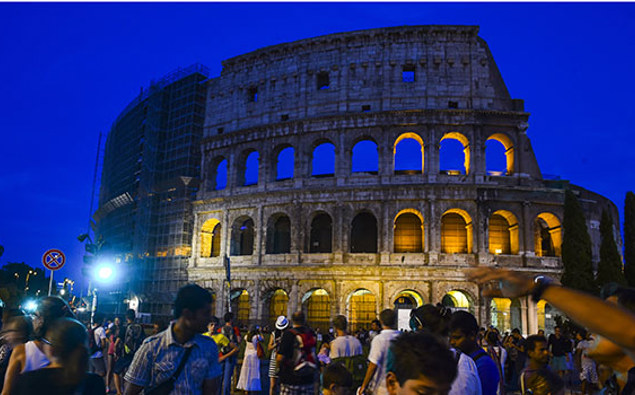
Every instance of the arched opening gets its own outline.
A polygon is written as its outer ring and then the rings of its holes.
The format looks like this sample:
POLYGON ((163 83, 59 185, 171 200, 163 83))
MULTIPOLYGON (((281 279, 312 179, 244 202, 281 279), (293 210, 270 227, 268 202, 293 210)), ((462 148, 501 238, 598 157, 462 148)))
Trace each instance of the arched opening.
POLYGON ((328 333, 328 329, 330 324, 330 300, 328 292, 323 289, 314 289, 305 294, 302 299, 302 306, 306 313, 307 321, 307 325, 315 330, 318 328, 324 333, 328 333))
POLYGON ((514 147, 512 141, 507 135, 501 133, 497 133, 492 135, 487 139, 485 144, 486 166, 486 170, 489 175, 501 176, 513 174, 514 166, 514 147))
POLYGON ((351 253, 377 253, 377 221, 373 214, 366 212, 362 212, 355 216, 352 222, 351 235, 351 244, 350 249, 351 253))
POLYGON ((270 254, 285 254, 290 252, 291 237, 290 232, 291 225, 289 217, 285 215, 277 215, 272 218, 268 227, 267 253, 270 254))
POLYGON ((352 150, 352 167, 351 169, 352 173, 360 173, 378 174, 378 153, 377 144, 371 140, 361 140, 355 144, 352 150))
POLYGON ((226 188, 227 182, 227 169, 228 161, 223 157, 218 157, 211 161, 210 170, 210 174, 208 175, 208 179, 210 182, 209 190, 221 190, 226 188))
POLYGON ((422 252, 424 243, 423 233, 423 222, 421 214, 415 210, 404 210, 396 216, 394 227, 394 253, 413 253, 422 252))
POLYGON ((249 325, 250 311, 250 299, 248 291, 244 289, 236 289, 231 291, 230 296, 232 307, 236 321, 234 324, 238 326, 245 325, 249 325))
POLYGON ((393 150, 394 152, 394 174, 422 174, 424 170, 424 146, 423 141, 420 136, 415 133, 409 132, 399 136, 395 142, 393 150))
POLYGON ((556 325, 555 318, 555 309, 544 300, 540 300, 536 305, 538 329, 542 329, 546 332, 553 333, 556 325))
POLYGON ((275 169, 275 180, 279 180, 292 179, 294 176, 294 148, 290 146, 286 146, 285 148, 279 149, 278 153, 276 157, 275 169))
POLYGON ((490 321, 491 325, 495 327, 502 333, 510 330, 511 325, 511 321, 510 310, 511 300, 507 298, 493 298, 490 304, 490 321))
POLYGON ((534 222, 534 226, 535 242, 534 246, 536 256, 548 257, 551 256, 556 257, 561 255, 561 244, 562 240, 561 231, 561 226, 560 222, 556 216, 550 213, 545 212, 538 215, 534 222))
POLYGON ((333 176, 335 172, 335 146, 330 142, 323 142, 315 147, 312 154, 312 170, 311 175, 314 177, 326 177, 333 176))
POLYGON ((364 328, 365 329, 369 329, 371 321, 377 318, 376 307, 376 300, 375 295, 366 289, 358 289, 349 295, 347 303, 349 326, 349 330, 352 334, 358 329, 364 328))
POLYGON ((243 186, 256 185, 258 182, 259 152, 255 151, 251 151, 246 158, 245 162, 244 179, 243 186))
POLYGON ((454 132, 444 134, 440 141, 440 147, 439 156, 440 160, 439 164, 441 173, 452 175, 469 174, 470 166, 470 148, 468 139, 463 134, 454 132))
POLYGON ((202 226, 201 230, 200 245, 201 243, 200 252, 200 257, 216 257, 220 255, 222 226, 218 219, 208 219, 202 226))
POLYGON ((330 216, 325 213, 320 213, 314 217, 311 223, 309 246, 309 253, 328 253, 332 252, 332 221, 330 216))
POLYGON ((253 255, 254 233, 254 223, 252 219, 248 217, 241 217, 234 221, 232 228, 232 232, 231 255, 253 255))
POLYGON ((277 289, 271 293, 269 298, 268 321, 274 323, 278 316, 283 315, 287 316, 288 303, 289 299, 288 295, 283 289, 277 289))
POLYGON ((458 290, 451 290, 445 294, 442 300, 441 304, 444 306, 452 309, 452 311, 461 310, 467 311, 474 315, 474 305, 470 296, 466 293, 462 291, 458 290))
POLYGON ((442 253, 471 253, 472 249, 472 224, 471 219, 465 211, 458 209, 450 209, 442 216, 441 239, 441 249, 442 253))
POLYGON ((518 231, 519 227, 515 217, 510 211, 500 210, 493 213, 489 221, 489 225, 488 229, 489 233, 489 252, 496 255, 503 254, 518 254, 519 250, 518 235, 518 231))

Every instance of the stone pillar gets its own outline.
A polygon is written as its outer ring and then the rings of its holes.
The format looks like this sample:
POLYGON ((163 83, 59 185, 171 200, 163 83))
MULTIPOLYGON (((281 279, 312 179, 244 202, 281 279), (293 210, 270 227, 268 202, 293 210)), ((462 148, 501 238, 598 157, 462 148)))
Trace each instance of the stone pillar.
POLYGON ((472 137, 470 143, 471 149, 471 153, 470 174, 472 174, 476 183, 482 183, 486 174, 486 167, 485 144, 483 140, 483 128, 479 126, 475 126, 473 130, 472 137))
MULTIPOLYGON (((263 248, 266 243, 266 228, 267 228, 264 217, 263 209, 263 205, 258 205, 257 212, 256 226, 255 227, 257 231, 254 242, 255 242, 256 248, 254 252, 256 255, 255 263, 258 265, 262 264, 263 255, 265 251, 263 248)), ((252 258, 252 262, 254 261, 252 258)))
POLYGON ((428 182, 432 183, 436 182, 440 169, 440 158, 439 156, 440 142, 438 141, 440 137, 437 134, 436 130, 431 128, 429 131, 429 140, 425 147, 425 168, 428 175, 428 182))
POLYGON ((521 331, 523 334, 528 333, 529 323, 529 311, 528 307, 531 303, 531 301, 529 297, 523 297, 519 299, 521 307, 521 315, 520 313, 521 319, 521 331))
MULTIPOLYGON (((537 333, 538 329, 537 310, 537 304, 532 301, 530 297, 526 297, 527 299, 527 332, 524 332, 525 335, 533 334, 537 333)), ((525 329, 523 327, 523 332, 525 329)))
POLYGON ((299 295, 299 286, 297 281, 293 281, 291 285, 291 289, 288 295, 289 298, 287 312, 287 317, 291 318, 291 315, 301 307, 300 303, 302 295, 299 295))
POLYGON ((531 218, 531 202, 525 200, 522 204, 522 234, 520 238, 521 242, 519 254, 527 256, 535 256, 534 246, 533 239, 533 218, 531 218))

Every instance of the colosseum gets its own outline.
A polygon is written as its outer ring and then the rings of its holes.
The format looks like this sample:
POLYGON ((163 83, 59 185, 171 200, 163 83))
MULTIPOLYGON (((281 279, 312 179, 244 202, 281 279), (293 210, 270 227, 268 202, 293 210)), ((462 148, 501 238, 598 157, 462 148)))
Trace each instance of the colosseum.
POLYGON ((552 325, 550 306, 528 299, 483 298, 477 285, 466 280, 466 269, 476 266, 497 266, 558 277, 562 273, 561 250, 564 190, 573 189, 586 213, 595 263, 599 260, 599 222, 603 208, 609 210, 617 224, 617 208, 608 199, 562 180, 542 175, 528 135, 529 116, 522 100, 511 98, 492 55, 477 26, 405 26, 334 34, 271 46, 223 61, 221 75, 206 80, 200 187, 186 220, 192 227, 185 278, 213 291, 217 315, 231 307, 240 322, 270 322, 278 315, 304 308, 311 326, 326 329, 333 314, 346 314, 353 328, 366 327, 384 307, 398 308, 402 328, 411 308, 427 303, 436 303, 473 312, 484 325, 490 323, 505 331, 518 326, 526 334, 552 325))

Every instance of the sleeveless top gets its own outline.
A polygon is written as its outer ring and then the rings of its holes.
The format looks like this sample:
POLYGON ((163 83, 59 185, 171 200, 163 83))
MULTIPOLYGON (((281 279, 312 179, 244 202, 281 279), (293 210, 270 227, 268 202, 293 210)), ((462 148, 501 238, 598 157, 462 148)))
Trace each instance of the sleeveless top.
POLYGON ((46 356, 36 345, 34 341, 30 341, 25 344, 25 364, 23 370, 20 372, 23 373, 39 369, 49 365, 50 362, 46 356))

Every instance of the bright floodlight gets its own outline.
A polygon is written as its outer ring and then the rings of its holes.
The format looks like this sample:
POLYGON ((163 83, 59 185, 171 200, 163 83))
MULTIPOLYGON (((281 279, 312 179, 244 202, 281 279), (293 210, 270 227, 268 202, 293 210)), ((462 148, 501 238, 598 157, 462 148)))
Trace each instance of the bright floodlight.
POLYGON ((100 279, 104 280, 108 280, 112 276, 113 272, 112 268, 107 266, 103 266, 98 269, 98 273, 97 273, 100 279))
POLYGON ((29 300, 25 302, 24 306, 24 310, 28 312, 33 312, 37 309, 37 305, 36 301, 32 300, 29 300))

